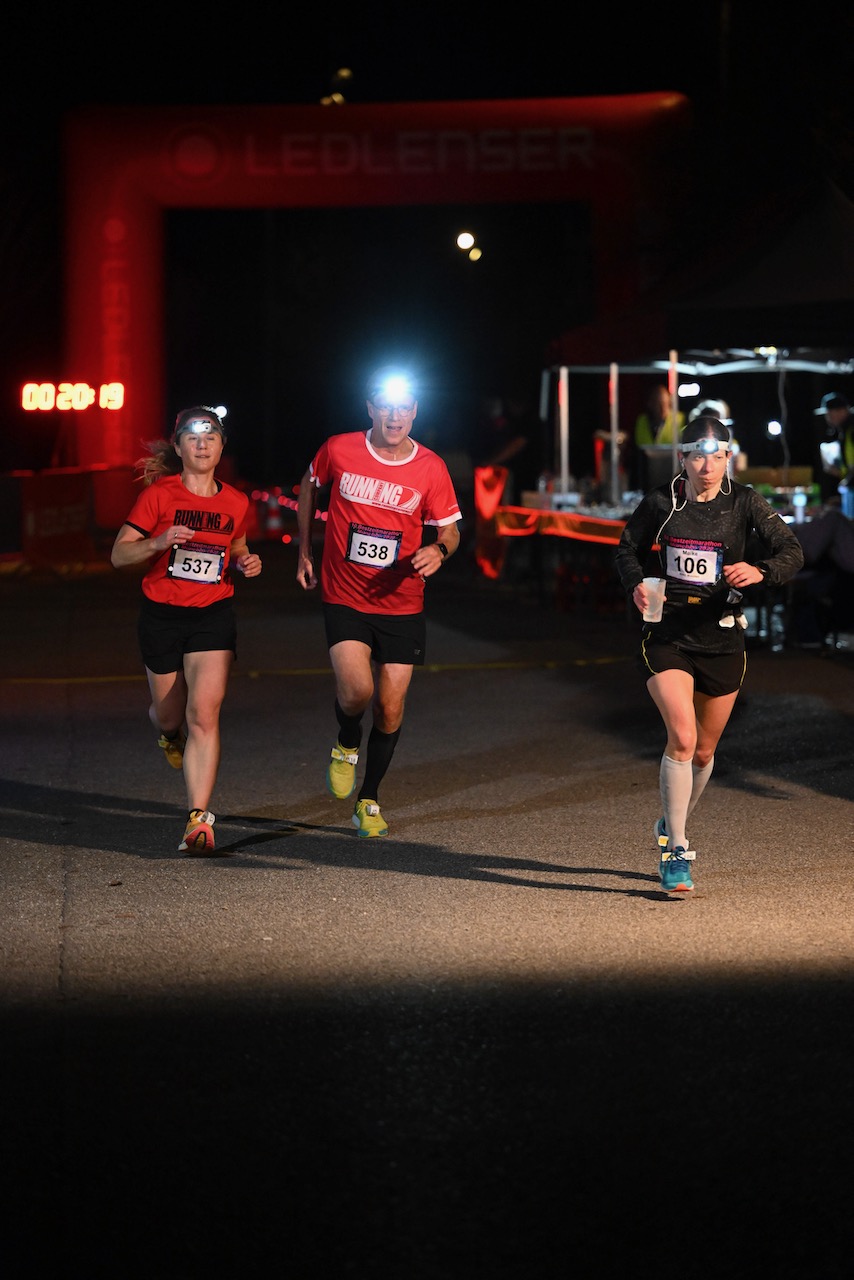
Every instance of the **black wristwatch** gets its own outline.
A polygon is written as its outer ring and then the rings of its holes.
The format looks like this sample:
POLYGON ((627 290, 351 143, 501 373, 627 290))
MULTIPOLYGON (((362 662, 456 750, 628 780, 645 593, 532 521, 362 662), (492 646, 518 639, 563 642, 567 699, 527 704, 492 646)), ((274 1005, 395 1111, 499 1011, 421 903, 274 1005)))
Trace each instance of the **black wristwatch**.
POLYGON ((445 559, 448 557, 449 553, 448 549, 443 542, 437 542, 436 544, 442 555, 442 558, 445 559))

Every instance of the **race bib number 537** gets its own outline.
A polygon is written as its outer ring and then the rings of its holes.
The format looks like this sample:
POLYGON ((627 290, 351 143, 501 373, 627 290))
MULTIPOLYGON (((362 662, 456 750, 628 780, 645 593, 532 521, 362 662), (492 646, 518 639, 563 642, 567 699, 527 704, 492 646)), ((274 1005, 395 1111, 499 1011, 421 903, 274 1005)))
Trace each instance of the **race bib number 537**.
POLYGON ((173 579, 179 578, 216 585, 222 580, 225 552, 225 548, 191 541, 184 544, 173 547, 167 571, 173 579))

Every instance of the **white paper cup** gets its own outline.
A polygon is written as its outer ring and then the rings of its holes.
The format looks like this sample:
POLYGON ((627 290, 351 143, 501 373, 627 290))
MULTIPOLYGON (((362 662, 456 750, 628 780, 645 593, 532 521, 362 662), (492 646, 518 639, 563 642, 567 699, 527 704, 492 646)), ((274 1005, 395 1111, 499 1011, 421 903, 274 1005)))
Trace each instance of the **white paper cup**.
POLYGON ((642 615, 645 622, 658 622, 662 619, 666 579, 657 577, 644 577, 643 582, 647 590, 649 604, 642 615))

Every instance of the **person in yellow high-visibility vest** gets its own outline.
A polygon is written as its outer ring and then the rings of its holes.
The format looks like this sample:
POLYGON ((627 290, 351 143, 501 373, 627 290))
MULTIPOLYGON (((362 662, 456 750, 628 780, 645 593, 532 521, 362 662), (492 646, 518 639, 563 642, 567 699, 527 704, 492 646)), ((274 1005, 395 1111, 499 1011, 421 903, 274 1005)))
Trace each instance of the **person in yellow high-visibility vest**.
POLYGON ((645 447, 655 445, 673 445, 675 432, 678 439, 686 424, 685 414, 678 410, 674 411, 672 395, 666 385, 660 384, 651 388, 647 397, 645 410, 636 417, 633 434, 634 457, 632 470, 639 489, 646 491, 650 481, 648 462, 644 452, 645 447))

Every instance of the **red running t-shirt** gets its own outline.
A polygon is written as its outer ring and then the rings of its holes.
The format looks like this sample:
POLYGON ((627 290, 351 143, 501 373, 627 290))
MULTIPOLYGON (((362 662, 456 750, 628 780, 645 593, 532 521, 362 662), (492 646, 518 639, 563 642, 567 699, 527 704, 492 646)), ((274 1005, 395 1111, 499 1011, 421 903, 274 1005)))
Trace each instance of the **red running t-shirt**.
POLYGON ((195 532, 191 542, 164 552, 154 558, 142 580, 142 592, 155 602, 192 607, 202 607, 234 595, 233 582, 229 573, 230 547, 233 541, 245 536, 248 496, 227 484, 218 481, 219 490, 212 498, 199 497, 188 492, 179 475, 158 478, 141 491, 125 522, 146 537, 155 537, 174 524, 189 525, 195 532))
POLYGON ((462 519, 450 474, 441 458, 427 447, 412 440, 413 451, 407 458, 392 462, 382 458, 372 449, 367 432, 357 431, 331 436, 321 447, 310 465, 310 475, 317 487, 331 486, 321 568, 321 591, 324 602, 343 605, 368 613, 411 614, 424 610, 424 580, 411 567, 411 557, 422 544, 423 525, 444 526, 462 519))

